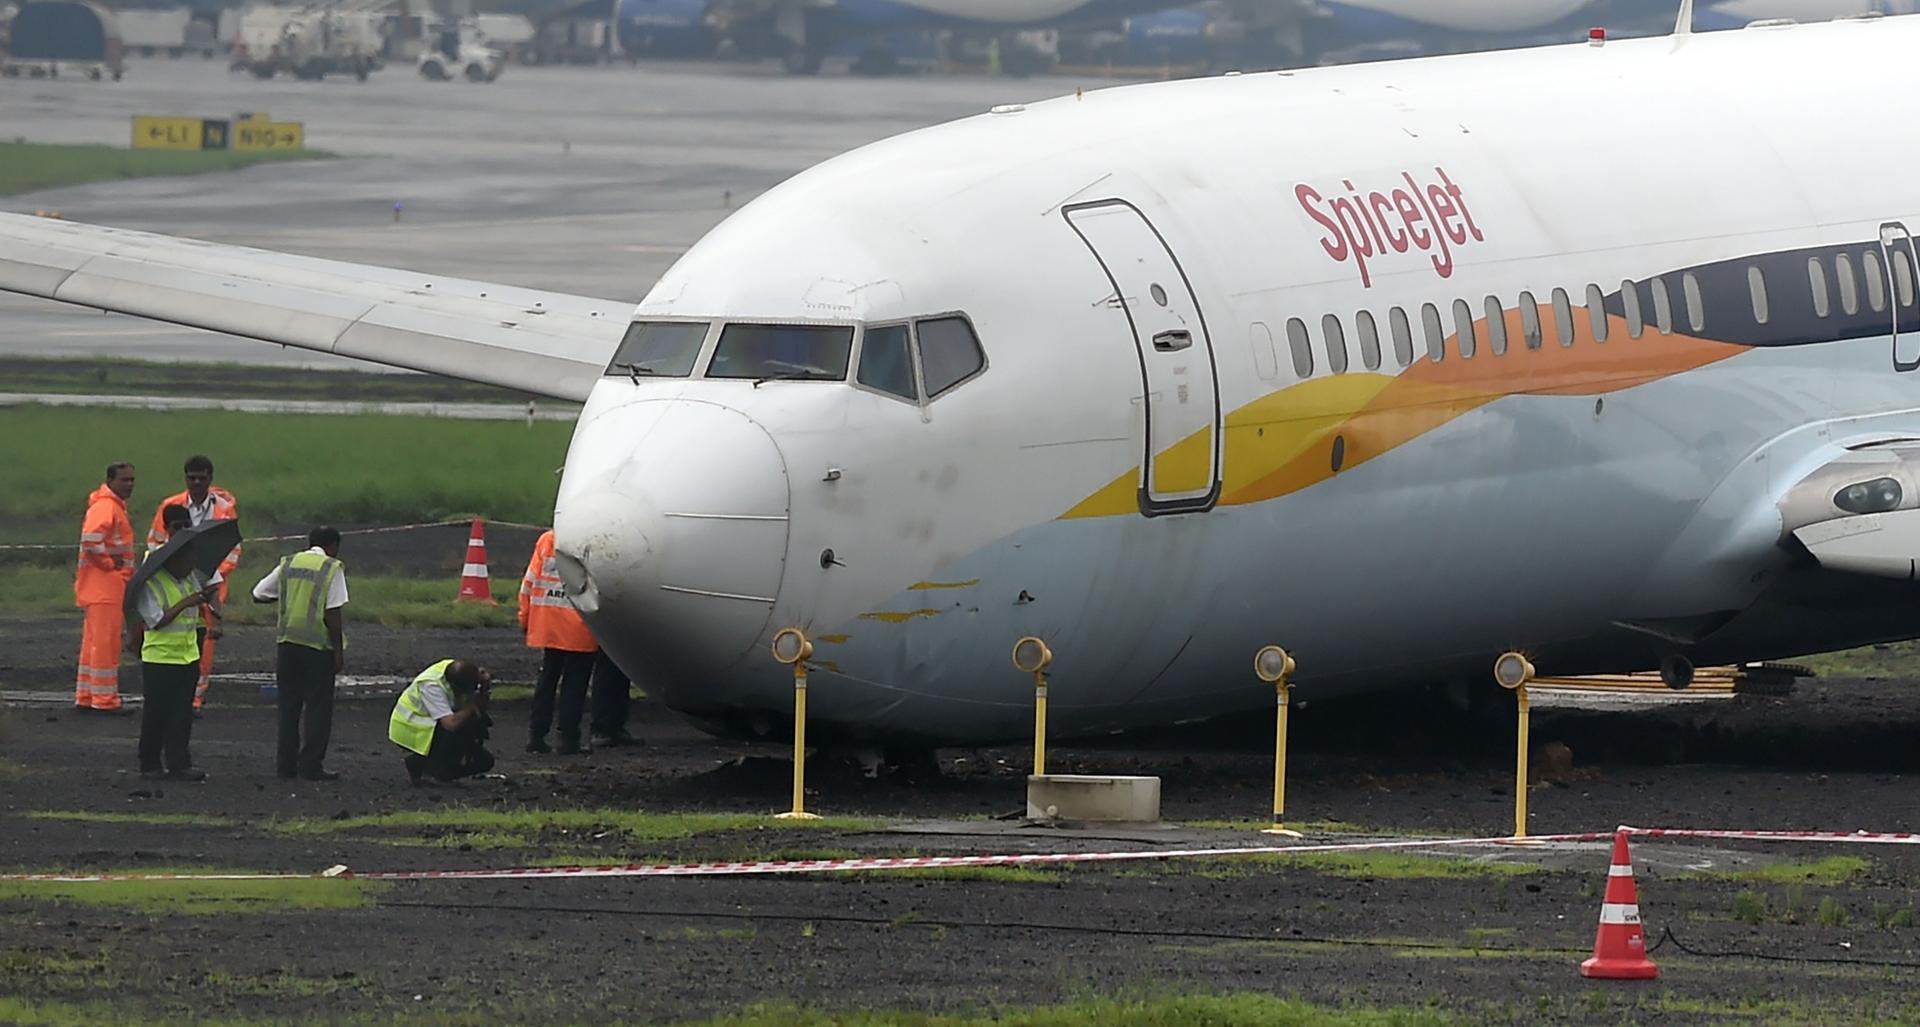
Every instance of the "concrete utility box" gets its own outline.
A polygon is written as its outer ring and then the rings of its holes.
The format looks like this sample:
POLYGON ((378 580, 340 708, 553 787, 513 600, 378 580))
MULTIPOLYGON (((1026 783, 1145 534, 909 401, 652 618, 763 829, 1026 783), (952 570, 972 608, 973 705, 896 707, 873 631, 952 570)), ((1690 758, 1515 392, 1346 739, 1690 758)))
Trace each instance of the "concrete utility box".
POLYGON ((1029 818, 1092 822, 1156 823, 1160 820, 1161 781, 1155 776, 1041 775, 1028 777, 1027 814, 1029 818))

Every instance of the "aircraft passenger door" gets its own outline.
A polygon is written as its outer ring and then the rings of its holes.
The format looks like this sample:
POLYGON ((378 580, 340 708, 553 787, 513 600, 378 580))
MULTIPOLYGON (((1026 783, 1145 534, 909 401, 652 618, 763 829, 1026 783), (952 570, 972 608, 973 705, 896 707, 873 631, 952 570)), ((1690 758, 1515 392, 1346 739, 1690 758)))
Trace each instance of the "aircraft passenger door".
POLYGON ((1213 349, 1197 298, 1177 257, 1143 213, 1131 204, 1118 199, 1068 206, 1064 215, 1094 255, 1115 290, 1113 302, 1126 314, 1143 378, 1145 433, 1143 482, 1139 494, 1142 514, 1150 516, 1208 510, 1219 499, 1221 468, 1221 413, 1213 349))
POLYGON ((1920 274, 1920 254, 1916 254, 1914 239, 1902 222, 1892 222, 1881 225, 1880 238, 1891 320, 1893 367, 1896 372, 1910 372, 1920 369, 1920 283, 1915 280, 1920 274))

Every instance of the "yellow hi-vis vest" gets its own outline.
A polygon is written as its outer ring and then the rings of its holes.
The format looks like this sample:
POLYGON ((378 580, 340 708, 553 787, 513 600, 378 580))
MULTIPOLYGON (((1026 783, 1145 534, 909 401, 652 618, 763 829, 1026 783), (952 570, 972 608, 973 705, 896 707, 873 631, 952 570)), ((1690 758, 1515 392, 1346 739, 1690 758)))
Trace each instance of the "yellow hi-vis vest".
POLYGON ((420 693, 426 689, 437 689, 445 693, 449 707, 454 703, 453 694, 445 679, 445 672, 454 660, 445 659, 427 668, 400 694, 390 718, 389 729, 389 740, 418 755, 425 756, 429 754, 437 720, 429 715, 420 693))
POLYGON ((279 566, 279 593, 276 642, 295 644, 324 651, 332 651, 332 646, 324 620, 326 602, 333 582, 341 567, 341 561, 312 551, 303 551, 283 559, 279 566))
MULTIPOLYGON (((200 607, 192 607, 182 611, 173 621, 161 627, 147 629, 142 642, 141 656, 142 662, 166 665, 185 665, 198 663, 200 657, 197 633, 200 621, 200 607)), ((163 612, 194 592, 190 582, 180 580, 163 570, 147 580, 143 586, 149 596, 157 602, 163 612)))

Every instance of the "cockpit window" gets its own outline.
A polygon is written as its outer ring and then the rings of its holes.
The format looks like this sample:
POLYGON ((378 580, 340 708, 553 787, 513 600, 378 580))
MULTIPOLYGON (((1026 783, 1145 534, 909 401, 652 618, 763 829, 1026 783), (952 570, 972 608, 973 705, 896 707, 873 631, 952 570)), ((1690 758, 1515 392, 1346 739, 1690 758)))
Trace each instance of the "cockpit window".
POLYGON ((841 381, 846 378, 854 329, 846 326, 821 326, 734 324, 724 327, 705 376, 724 379, 841 381))
POLYGON ((866 328, 856 378, 859 384, 911 401, 918 399, 910 347, 911 338, 908 326, 902 324, 866 328))
POLYGON ((708 330, 708 324, 680 322, 633 322, 627 331, 606 371, 606 376, 641 377, 686 377, 690 375, 708 330))
POLYGON ((980 371, 985 365, 985 358, 972 328, 963 317, 944 317, 919 321, 916 326, 925 392, 929 398, 937 396, 980 371))

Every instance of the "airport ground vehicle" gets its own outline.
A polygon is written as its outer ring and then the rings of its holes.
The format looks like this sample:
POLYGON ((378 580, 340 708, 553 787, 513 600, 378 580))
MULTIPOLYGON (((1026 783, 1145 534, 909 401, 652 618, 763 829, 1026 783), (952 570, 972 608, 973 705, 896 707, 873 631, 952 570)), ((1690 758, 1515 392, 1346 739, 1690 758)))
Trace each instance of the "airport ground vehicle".
POLYGON ((373 12, 299 8, 258 7, 245 10, 240 18, 239 35, 232 49, 231 67, 266 80, 282 73, 304 80, 319 80, 333 74, 351 74, 362 81, 379 66, 383 43, 382 16, 373 12))
POLYGON ((417 68, 422 77, 434 81, 447 81, 457 76, 471 82, 493 82, 505 66, 505 54, 502 50, 492 47, 471 22, 464 22, 457 25, 443 25, 434 33, 432 46, 419 56, 417 68))
POLYGON ((123 46, 116 16, 102 5, 82 0, 39 0, 23 5, 9 22, 7 50, 0 58, 0 76, 14 78, 57 78, 62 76, 120 80, 123 74, 123 46))

